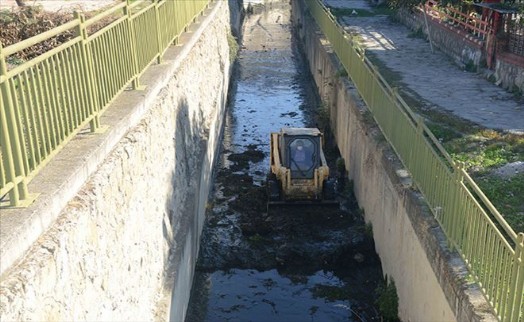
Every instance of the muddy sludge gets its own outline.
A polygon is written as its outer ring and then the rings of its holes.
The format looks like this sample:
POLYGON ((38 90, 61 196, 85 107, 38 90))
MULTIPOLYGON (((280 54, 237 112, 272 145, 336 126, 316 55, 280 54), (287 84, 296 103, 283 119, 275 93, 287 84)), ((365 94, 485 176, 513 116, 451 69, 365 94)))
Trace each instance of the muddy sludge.
MULTIPOLYGON (((348 184, 339 193, 341 208, 309 207, 291 207, 273 208, 267 213, 265 178, 269 170, 269 132, 279 131, 281 127, 317 127, 320 103, 291 30, 289 19, 289 3, 280 2, 245 18, 243 48, 239 54, 237 73, 226 118, 222 151, 217 169, 213 197, 208 208, 186 321, 367 321, 380 320, 375 303, 377 286, 382 280, 381 263, 375 252, 370 227, 366 226, 348 184)), ((330 141, 325 150, 330 166, 335 171, 338 150, 330 141)))

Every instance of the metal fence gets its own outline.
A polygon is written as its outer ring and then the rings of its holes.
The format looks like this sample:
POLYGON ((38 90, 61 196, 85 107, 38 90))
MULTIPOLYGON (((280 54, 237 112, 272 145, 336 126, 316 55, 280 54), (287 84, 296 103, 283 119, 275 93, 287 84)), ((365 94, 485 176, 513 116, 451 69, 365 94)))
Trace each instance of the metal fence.
POLYGON ((489 35, 493 33, 490 23, 479 16, 465 13, 451 6, 439 7, 439 2, 436 0, 429 0, 415 8, 423 12, 424 7, 429 16, 436 19, 440 22, 444 22, 457 27, 472 35, 473 35, 484 41, 486 41, 489 35))
POLYGON ((159 62, 165 51, 209 4, 210 0, 157 0, 151 1, 139 0, 132 3, 128 0, 86 20, 83 15, 75 14, 75 19, 59 27, 4 48, 0 46, 0 198, 8 197, 6 204, 13 206, 19 206, 32 201, 26 185, 34 176, 72 137, 89 124, 92 132, 98 128, 100 115, 116 96, 131 84, 136 90, 139 86, 138 79, 145 68, 155 60, 159 62), (6 61, 9 56, 48 39, 70 31, 76 33, 73 38, 53 49, 9 70, 6 61), (88 34, 88 28, 102 19, 113 20, 110 24, 92 34, 88 34))
POLYGON ((423 119, 413 111, 384 79, 358 46, 352 42, 352 37, 337 23, 336 19, 319 0, 304 0, 309 10, 336 53, 385 136, 411 174, 414 182, 424 196, 428 204, 447 237, 450 247, 458 251, 468 267, 471 275, 479 285, 484 295, 501 321, 520 321, 524 307, 523 287, 524 283, 524 233, 516 234, 466 172, 455 163, 424 123, 423 119))

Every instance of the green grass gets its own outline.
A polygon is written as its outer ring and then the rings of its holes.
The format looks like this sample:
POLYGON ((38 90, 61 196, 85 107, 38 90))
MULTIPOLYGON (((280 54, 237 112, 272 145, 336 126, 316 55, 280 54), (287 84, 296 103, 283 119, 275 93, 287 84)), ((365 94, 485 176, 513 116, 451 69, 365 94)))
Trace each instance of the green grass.
POLYGON ((454 139, 460 138, 462 135, 456 131, 456 130, 451 127, 447 125, 438 123, 428 122, 427 125, 430 130, 435 136, 438 139, 442 142, 448 142, 454 139))
POLYGON ((422 28, 420 27, 415 30, 410 32, 407 36, 409 38, 413 38, 426 39, 426 35, 424 33, 422 28))
POLYGON ((388 82, 390 86, 394 87, 403 85, 402 81, 402 77, 401 73, 394 71, 386 66, 386 64, 381 61, 375 54, 369 51, 366 51, 366 56, 377 69, 384 79, 388 82))
POLYGON ((455 160, 463 162, 466 170, 471 172, 484 173, 496 167, 509 163, 519 161, 524 161, 524 137, 513 134, 502 133, 492 130, 481 130, 474 134, 464 135, 460 137, 451 139, 443 143, 445 148, 455 160))
POLYGON ((509 178, 502 178, 492 173, 493 170, 505 164, 524 160, 524 136, 497 132, 492 130, 481 130, 473 134, 450 139, 443 144, 445 148, 450 154, 454 160, 462 162, 465 168, 480 188, 509 224, 517 233, 524 232, 524 172, 509 178))
POLYGON ((507 179, 498 177, 491 175, 487 175, 477 178, 476 181, 481 189, 491 201, 515 232, 524 232, 524 173, 522 173, 507 179))

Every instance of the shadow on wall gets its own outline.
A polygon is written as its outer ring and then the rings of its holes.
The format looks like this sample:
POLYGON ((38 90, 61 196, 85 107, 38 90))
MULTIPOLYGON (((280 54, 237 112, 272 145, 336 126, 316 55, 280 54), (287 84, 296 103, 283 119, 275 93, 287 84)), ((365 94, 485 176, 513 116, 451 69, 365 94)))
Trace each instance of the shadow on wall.
POLYGON ((228 1, 229 11, 230 15, 231 29, 232 34, 236 39, 240 39, 241 35, 241 23, 238 23, 242 20, 243 10, 243 0, 238 0, 234 1, 228 1))
POLYGON ((171 294, 171 305, 169 315, 169 321, 183 321, 189 299, 194 267, 196 262, 201 228, 203 224, 205 214, 199 211, 199 205, 207 200, 202 200, 202 196, 207 199, 207 195, 201 196, 201 181, 203 166, 207 158, 206 154, 208 141, 207 140, 208 133, 204 126, 204 119, 202 110, 198 108, 189 109, 188 100, 184 97, 179 100, 173 120, 174 132, 172 136, 175 162, 172 173, 169 193, 170 197, 166 203, 163 222, 163 236, 169 248, 168 253, 164 255, 166 264, 164 275, 163 288, 167 295, 171 294))

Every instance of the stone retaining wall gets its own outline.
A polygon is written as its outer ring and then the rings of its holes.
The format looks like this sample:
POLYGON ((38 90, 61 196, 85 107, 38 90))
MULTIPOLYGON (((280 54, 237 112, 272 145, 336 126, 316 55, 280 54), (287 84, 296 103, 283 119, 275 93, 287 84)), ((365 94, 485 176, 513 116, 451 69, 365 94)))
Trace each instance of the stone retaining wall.
MULTIPOLYGON (((83 134, 74 139, 41 174, 52 180, 61 180, 74 167, 78 167, 77 177, 94 169, 86 178, 78 192, 72 191, 73 198, 53 216, 45 204, 59 201, 41 199, 36 203, 42 213, 30 218, 57 218, 29 249, 9 269, 3 270, 0 282, 0 321, 54 320, 67 321, 118 321, 129 320, 140 321, 163 320, 184 321, 208 195, 212 179, 212 167, 221 132, 230 72, 230 57, 228 38, 231 33, 230 18, 238 21, 239 7, 231 6, 237 12, 231 12, 226 1, 216 1, 180 40, 180 45, 169 49, 162 64, 150 67, 142 77, 141 84, 147 86, 146 91, 125 91, 104 114, 100 122, 110 127, 104 134, 83 134)), ((16 245, 15 238, 23 239, 25 232, 21 229, 20 236, 14 236, 7 245, 16 245)), ((58 185, 65 189, 75 189, 67 181, 58 185)), ((39 180, 35 178, 32 192, 38 192, 39 180)), ((8 210, 6 216, 12 212, 25 210, 8 210)))
POLYGON ((502 87, 514 92, 518 91, 522 94, 524 94, 524 57, 509 53, 505 53, 501 55, 497 55, 495 70, 495 73, 494 73, 496 84, 502 86, 502 87))

